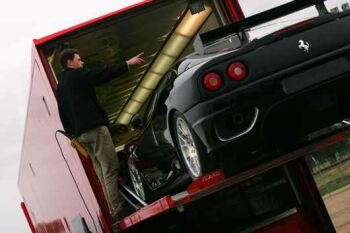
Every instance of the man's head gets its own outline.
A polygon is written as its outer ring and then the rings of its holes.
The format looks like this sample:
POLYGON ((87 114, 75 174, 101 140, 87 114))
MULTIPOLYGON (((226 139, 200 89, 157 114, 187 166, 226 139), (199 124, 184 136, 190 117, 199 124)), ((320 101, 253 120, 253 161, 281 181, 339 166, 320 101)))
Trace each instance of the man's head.
POLYGON ((84 63, 81 58, 79 54, 78 50, 74 49, 64 49, 60 54, 60 61, 61 65, 65 68, 70 68, 75 69, 82 68, 84 63))

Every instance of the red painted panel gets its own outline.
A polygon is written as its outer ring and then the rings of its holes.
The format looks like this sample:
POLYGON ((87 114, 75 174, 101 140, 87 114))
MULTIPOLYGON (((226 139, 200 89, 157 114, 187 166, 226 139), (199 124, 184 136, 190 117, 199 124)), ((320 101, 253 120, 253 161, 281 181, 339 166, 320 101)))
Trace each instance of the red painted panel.
POLYGON ((18 186, 23 197, 30 217, 37 232, 70 232, 72 220, 80 215, 85 219, 89 227, 92 232, 98 232, 99 224, 98 215, 101 211, 84 169, 77 153, 70 145, 69 140, 61 135, 57 135, 63 154, 61 154, 60 150, 55 138, 55 131, 62 128, 59 118, 56 100, 51 88, 34 45, 33 47, 33 65, 31 87, 27 113, 27 119, 24 137, 18 186))
POLYGON ((243 12, 238 2, 238 0, 224 0, 225 4, 229 12, 231 20, 234 22, 238 21, 244 18, 245 17, 243 12))
POLYGON ((308 219, 306 215, 302 212, 298 212, 298 213, 292 215, 266 227, 258 231, 258 233, 310 233, 316 233, 316 231, 308 221, 307 219, 308 219))
POLYGON ((93 190, 97 200, 101 209, 99 216, 100 219, 103 224, 103 228, 108 229, 108 225, 112 225, 112 217, 109 211, 109 208, 106 200, 104 194, 103 189, 100 183, 93 167, 91 159, 89 157, 87 158, 82 155, 80 155, 80 159, 82 163, 88 178, 91 185, 92 190, 93 190))
POLYGON ((168 195, 164 197, 143 208, 123 219, 121 221, 120 226, 121 224, 121 229, 125 229, 134 225, 140 222, 155 216, 159 214, 165 213, 167 211, 175 207, 175 203, 172 200, 171 196, 168 195))
POLYGON ((223 171, 224 170, 215 170, 217 171, 210 172, 210 173, 198 178, 196 181, 195 181, 186 189, 188 193, 194 193, 209 187, 222 181, 225 179, 225 175, 223 171))

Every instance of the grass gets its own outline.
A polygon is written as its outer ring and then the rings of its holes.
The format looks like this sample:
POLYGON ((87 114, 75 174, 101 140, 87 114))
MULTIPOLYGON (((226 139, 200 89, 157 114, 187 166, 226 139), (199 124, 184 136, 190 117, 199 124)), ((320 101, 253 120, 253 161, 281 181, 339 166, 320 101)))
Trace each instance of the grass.
POLYGON ((331 183, 319 188, 322 197, 328 194, 332 193, 337 190, 350 184, 350 177, 346 176, 347 177, 343 177, 339 180, 331 182, 331 183))
POLYGON ((314 175, 316 183, 319 189, 322 196, 333 192, 345 186, 350 184, 350 160, 348 160, 343 163, 337 165, 321 172, 316 172, 314 175))

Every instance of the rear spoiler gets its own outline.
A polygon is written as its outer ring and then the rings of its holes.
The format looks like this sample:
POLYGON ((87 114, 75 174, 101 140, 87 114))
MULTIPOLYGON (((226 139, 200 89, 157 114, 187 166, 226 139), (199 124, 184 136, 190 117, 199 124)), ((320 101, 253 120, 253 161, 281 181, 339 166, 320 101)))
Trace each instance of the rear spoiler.
POLYGON ((250 28, 264 23, 281 17, 298 11, 306 8, 312 6, 316 5, 318 11, 322 13, 328 12, 324 5, 324 0, 295 0, 293 1, 263 12, 241 20, 236 22, 208 32, 199 35, 201 40, 203 44, 207 44, 211 42, 231 34, 242 32, 244 31, 244 29, 250 28))

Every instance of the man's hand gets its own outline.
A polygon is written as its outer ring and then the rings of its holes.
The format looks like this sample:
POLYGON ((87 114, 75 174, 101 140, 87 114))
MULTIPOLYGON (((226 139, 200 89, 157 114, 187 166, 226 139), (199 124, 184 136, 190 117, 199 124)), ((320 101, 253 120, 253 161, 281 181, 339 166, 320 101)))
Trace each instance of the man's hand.
POLYGON ((129 66, 130 66, 141 65, 139 64, 145 63, 144 57, 144 53, 143 52, 139 54, 126 61, 129 66))

